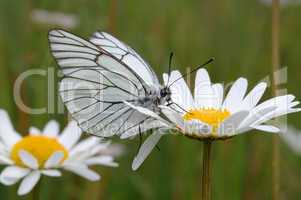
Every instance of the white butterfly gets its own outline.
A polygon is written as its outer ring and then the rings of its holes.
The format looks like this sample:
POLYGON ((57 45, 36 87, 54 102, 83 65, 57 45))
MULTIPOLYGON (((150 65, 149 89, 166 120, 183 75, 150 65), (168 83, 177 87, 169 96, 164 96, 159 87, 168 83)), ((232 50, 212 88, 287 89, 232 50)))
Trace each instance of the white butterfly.
MULTIPOLYGON (((178 105, 171 101, 171 93, 170 86, 184 77, 180 77, 169 84, 169 77, 165 82, 165 86, 161 86, 156 75, 149 65, 131 48, 125 44, 109 34, 104 32, 95 32, 89 41, 83 39, 63 30, 51 30, 49 34, 50 47, 53 55, 61 69, 63 76, 60 86, 60 93, 63 101, 72 116, 83 130, 90 134, 102 137, 109 137, 117 135, 124 139, 125 138, 132 137, 151 129, 157 129, 144 142, 133 162, 132 167, 134 170, 138 168, 157 144, 166 129, 170 128, 170 123, 162 118, 158 115, 160 105, 168 105, 176 109, 181 109, 178 105)), ((204 66, 212 61, 212 59, 200 66, 204 66)))
POLYGON ((51 30, 49 33, 50 48, 64 76, 61 81, 60 88, 60 93, 63 101, 72 116, 84 131, 93 135, 104 137, 109 137, 115 135, 125 138, 131 137, 151 129, 166 127, 166 124, 150 116, 145 115, 135 109, 135 106, 145 108, 158 113, 159 109, 158 105, 169 104, 171 93, 168 86, 161 86, 156 75, 149 65, 131 48, 106 32, 95 32, 89 41, 85 40, 63 30, 51 30))

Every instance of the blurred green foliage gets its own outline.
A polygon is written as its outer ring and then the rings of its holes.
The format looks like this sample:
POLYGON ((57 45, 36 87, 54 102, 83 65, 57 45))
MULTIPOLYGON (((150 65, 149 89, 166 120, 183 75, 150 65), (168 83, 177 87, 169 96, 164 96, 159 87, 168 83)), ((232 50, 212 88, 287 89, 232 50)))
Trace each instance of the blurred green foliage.
MULTIPOLYGON (((38 69, 57 68, 49 52, 47 37, 48 30, 57 26, 32 23, 30 16, 34 8, 75 14, 80 21, 79 27, 71 31, 87 39, 95 30, 109 31, 134 48, 150 63, 158 74, 167 71, 168 56, 171 51, 175 52, 174 68, 185 71, 202 63, 213 56, 217 59, 208 69, 214 81, 229 83, 241 76, 248 78, 251 87, 261 80, 271 75, 271 8, 254 1, 230 0, 226 1, 192 0, 187 1, 173 0, 157 0, 149 1, 131 0, 127 1, 91 0, 56 1, 44 0, 0 0, 0 107, 8 110, 18 131, 26 135, 29 125, 41 127, 50 119, 57 118, 63 126, 66 121, 64 115, 55 113, 48 115, 29 115, 18 110, 13 99, 13 90, 14 82, 19 74, 29 69, 38 69)), ((91 183, 68 173, 59 179, 45 177, 42 179, 41 194, 42 199, 119 199, 199 199, 200 193, 201 159, 201 143, 179 136, 165 136, 160 143, 160 151, 154 151, 138 172, 131 172, 131 162, 138 148, 138 139, 130 141, 113 140, 126 145, 126 153, 119 159, 120 167, 116 169, 106 168, 98 169, 104 179, 96 183, 91 183)), ((227 199, 231 200, 246 199, 271 199, 271 135, 257 132, 252 132, 224 142, 217 142, 214 147, 213 192, 213 199, 227 199)), ((301 96, 299 73, 301 61, 300 51, 301 43, 301 6, 290 6, 281 9, 281 64, 288 67, 288 82, 280 86, 297 96, 301 96)), ((299 199, 301 195, 301 157, 294 154, 285 145, 281 143, 281 199, 299 199)), ((31 107, 42 107, 47 105, 47 77, 35 76, 24 82, 22 89, 23 100, 31 107)), ((7 187, 0 185, 0 199, 19 199, 16 195, 17 186, 7 187)), ((298 123, 301 118, 300 114, 289 115, 289 122, 301 128, 298 123)), ((270 97, 270 88, 265 97, 270 97)), ((21 199, 31 199, 29 195, 21 199)))

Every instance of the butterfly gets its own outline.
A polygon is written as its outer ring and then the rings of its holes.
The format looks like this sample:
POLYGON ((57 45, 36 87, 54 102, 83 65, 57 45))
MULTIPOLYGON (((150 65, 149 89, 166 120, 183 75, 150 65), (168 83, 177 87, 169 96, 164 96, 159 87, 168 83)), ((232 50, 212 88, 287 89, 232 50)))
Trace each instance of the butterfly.
POLYGON ((159 112, 159 105, 169 104, 171 100, 171 92, 168 86, 161 86, 156 75, 148 63, 141 58, 133 49, 106 32, 97 32, 93 34, 89 41, 83 39, 71 33, 61 30, 50 30, 49 35, 50 49, 63 74, 63 78, 61 79, 59 92, 63 101, 71 115, 85 132, 102 137, 110 137, 114 135, 118 135, 122 138, 128 138, 151 129, 164 127, 165 125, 160 121, 150 116, 145 115, 128 105, 129 103, 135 106, 143 107, 155 112, 159 112))

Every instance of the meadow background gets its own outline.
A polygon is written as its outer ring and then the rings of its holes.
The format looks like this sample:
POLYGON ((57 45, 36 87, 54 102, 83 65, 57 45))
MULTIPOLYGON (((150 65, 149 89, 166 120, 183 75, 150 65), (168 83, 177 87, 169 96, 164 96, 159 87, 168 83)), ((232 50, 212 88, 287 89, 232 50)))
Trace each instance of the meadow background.
MULTIPOLYGON (((186 0, 147 1, 133 0, 126 1, 118 0, 75 0, 71 1, 65 0, 58 1, 44 0, 0 0, 0 108, 7 109, 18 131, 26 135, 30 125, 42 128, 49 119, 58 119, 63 127, 66 122, 66 115, 57 113, 57 103, 53 108, 55 112, 49 115, 30 115, 19 111, 13 99, 13 84, 19 74, 29 69, 46 69, 50 67, 57 70, 55 63, 49 52, 47 36, 48 30, 59 26, 33 22, 31 15, 35 8, 74 14, 79 21, 78 27, 69 30, 87 39, 95 30, 104 30, 110 32, 137 50, 151 65, 159 75, 167 71, 169 52, 174 51, 174 68, 185 71, 202 63, 214 55, 216 62, 207 67, 214 81, 229 83, 242 76, 248 78, 251 88, 259 81, 268 78, 271 74, 271 8, 257 1, 226 0, 186 0)), ((121 166, 115 169, 102 167, 97 168, 102 176, 101 182, 92 183, 72 174, 64 173, 63 178, 42 177, 41 196, 43 200, 52 199, 123 199, 172 199, 176 200, 189 199, 199 199, 200 194, 202 143, 179 136, 164 136, 159 145, 160 151, 155 150, 137 172, 131 171, 131 163, 138 147, 138 138, 131 141, 113 140, 125 145, 125 153, 117 159, 121 166)), ((272 135, 253 131, 224 142, 217 142, 214 147, 213 192, 213 199, 227 199, 231 200, 246 199, 271 199, 271 143, 272 135)), ((281 66, 288 66, 287 82, 279 86, 301 98, 300 80, 301 48, 301 5, 281 7, 281 66)), ((301 195, 301 157, 291 152, 285 144, 281 142, 281 164, 280 168, 281 188, 281 199, 299 199, 301 195)), ((49 87, 46 76, 32 76, 25 81, 22 87, 22 96, 27 105, 35 108, 48 106, 48 87, 58 88, 55 84, 49 87)), ((11 187, 0 185, 0 199, 32 199, 31 193, 24 197, 16 197, 17 186, 11 187)), ((300 128, 301 114, 293 114, 288 117, 288 123, 300 128)), ((271 87, 265 94, 266 99, 271 96, 271 87)), ((53 93, 52 98, 57 99, 57 92, 53 93)))

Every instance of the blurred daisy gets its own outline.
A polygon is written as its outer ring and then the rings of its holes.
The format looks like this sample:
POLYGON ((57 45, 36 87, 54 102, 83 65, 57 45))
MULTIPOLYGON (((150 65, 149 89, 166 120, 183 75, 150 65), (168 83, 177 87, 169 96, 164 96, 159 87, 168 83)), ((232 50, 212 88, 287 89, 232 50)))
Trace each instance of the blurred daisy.
POLYGON ((40 24, 50 25, 64 27, 62 28, 72 29, 77 27, 79 23, 79 22, 78 18, 74 15, 60 12, 51 12, 46 10, 40 9, 36 9, 31 12, 31 18, 33 22, 40 24))
MULTIPOLYGON (((275 133, 281 131, 276 127, 265 123, 274 118, 291 113, 300 111, 300 108, 293 108, 300 103, 293 100, 296 98, 292 95, 285 95, 269 99, 258 105, 257 105, 266 90, 267 84, 262 82, 257 85, 247 94, 247 87, 248 83, 245 78, 239 78, 231 87, 225 98, 223 85, 219 83, 215 84, 211 83, 208 73, 205 69, 200 69, 197 73, 195 83, 194 98, 185 82, 181 77, 183 76, 177 71, 173 71, 169 77, 165 73, 163 77, 166 86, 169 81, 172 95, 171 97, 173 104, 169 106, 161 106, 162 113, 171 121, 176 129, 182 134, 188 137, 201 140, 207 139, 212 140, 226 139, 253 129, 262 131, 275 133)), ((157 134, 157 136, 152 135, 153 141, 147 140, 142 146, 136 158, 135 169, 140 165, 159 140, 162 134, 157 134)), ((156 117, 155 113, 151 113, 151 111, 136 106, 137 111, 156 117)))
POLYGON ((14 129, 8 115, 4 110, 0 110, 0 164, 7 165, 0 174, 0 182, 6 185, 13 185, 22 179, 21 183, 18 190, 18 195, 23 195, 29 193, 39 181, 41 175, 56 177, 61 176, 61 169, 70 171, 91 181, 101 180, 99 175, 88 167, 94 165, 102 165, 112 167, 119 166, 114 161, 112 156, 101 153, 107 150, 110 146, 109 142, 103 143, 100 138, 92 137, 79 141, 82 133, 75 122, 70 122, 60 135, 59 132, 59 124, 55 121, 48 122, 42 132, 34 126, 30 128, 28 136, 23 137, 18 133, 14 129))
POLYGON ((281 126, 280 129, 281 129, 281 133, 280 135, 281 137, 294 152, 301 155, 301 131, 292 126, 281 126))

